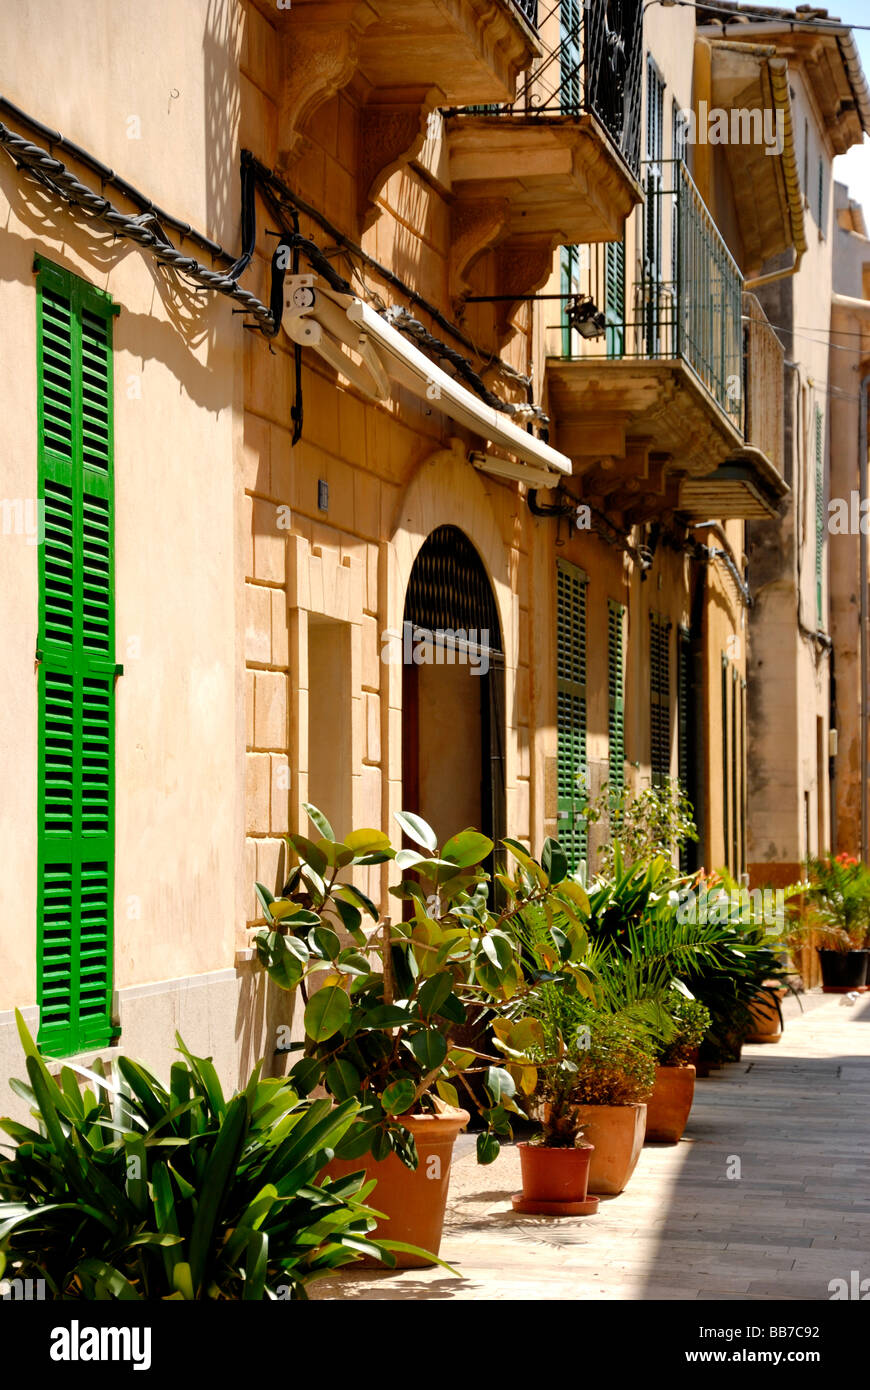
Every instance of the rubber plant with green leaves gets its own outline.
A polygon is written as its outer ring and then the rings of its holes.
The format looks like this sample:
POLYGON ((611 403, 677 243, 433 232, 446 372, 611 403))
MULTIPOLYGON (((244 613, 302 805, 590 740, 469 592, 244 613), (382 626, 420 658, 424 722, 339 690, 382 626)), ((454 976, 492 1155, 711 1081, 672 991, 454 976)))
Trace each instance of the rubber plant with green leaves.
POLYGON ((461 831, 439 847, 435 831, 416 813, 396 813, 399 828, 415 848, 394 848, 384 831, 360 828, 340 840, 318 808, 305 806, 319 839, 293 834, 288 837, 297 860, 279 897, 256 885, 265 918, 254 935, 257 952, 270 977, 284 989, 300 988, 304 1004, 304 1037, 292 1045, 303 1054, 289 1071, 294 1085, 307 1095, 321 1085, 338 1103, 360 1096, 363 1108, 337 1152, 342 1159, 396 1155, 412 1170, 417 1164, 416 1145, 402 1118, 417 1112, 459 1107, 459 1084, 478 1108, 486 1126, 476 1142, 479 1161, 489 1163, 499 1154, 499 1139, 510 1137, 518 1087, 535 1089, 532 1071, 513 1055, 492 1055, 454 1041, 472 1013, 496 1016, 534 986, 535 971, 570 989, 588 989, 585 889, 569 877, 567 860, 557 841, 547 840, 539 862, 517 840, 505 839, 516 868, 497 874, 499 901, 484 865, 493 851, 493 841, 472 827, 461 831), (389 860, 400 873, 388 892, 403 905, 404 920, 382 919, 371 899, 342 873, 389 860), (519 910, 530 902, 560 916, 531 973, 512 924, 519 910), (466 1081, 471 1071, 483 1076, 485 1100, 479 1105, 466 1081))
POLYGON ((211 1060, 192 1055, 177 1036, 181 1060, 173 1064, 168 1088, 130 1057, 118 1058, 119 1081, 108 1080, 98 1059, 92 1070, 64 1065, 57 1080, 51 1075, 21 1017, 16 1014, 30 1085, 13 1080, 12 1089, 31 1106, 32 1125, 4 1117, 0 1126, 12 1142, 9 1155, 0 1155, 0 1276, 44 1280, 50 1298, 64 1300, 227 1300, 304 1299, 308 1283, 364 1256, 393 1267, 403 1243, 372 1238, 380 1214, 365 1203, 374 1186, 361 1173, 336 1181, 314 1182, 357 1117, 359 1102, 302 1101, 286 1078, 261 1078, 259 1063, 242 1092, 226 1098, 211 1060))

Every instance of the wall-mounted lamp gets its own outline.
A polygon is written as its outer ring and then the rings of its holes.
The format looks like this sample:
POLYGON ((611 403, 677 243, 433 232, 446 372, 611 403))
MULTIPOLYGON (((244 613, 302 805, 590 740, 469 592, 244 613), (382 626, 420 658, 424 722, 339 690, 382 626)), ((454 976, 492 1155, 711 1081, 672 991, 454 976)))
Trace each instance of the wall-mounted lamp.
POLYGON ((602 336, 606 332, 607 324, 605 316, 589 296, 578 295, 566 310, 566 317, 571 328, 575 329, 582 337, 590 339, 602 336))

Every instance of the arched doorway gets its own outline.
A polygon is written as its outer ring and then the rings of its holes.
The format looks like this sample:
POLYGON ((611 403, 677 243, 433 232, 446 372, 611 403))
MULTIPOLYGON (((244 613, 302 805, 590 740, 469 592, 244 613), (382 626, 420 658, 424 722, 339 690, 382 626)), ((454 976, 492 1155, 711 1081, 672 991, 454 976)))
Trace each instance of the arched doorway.
POLYGON ((479 554, 465 533, 451 524, 434 529, 417 554, 407 588, 403 619, 402 725, 403 805, 430 822, 442 843, 452 834, 472 824, 490 836, 498 846, 505 833, 505 672, 502 634, 493 590, 479 554))

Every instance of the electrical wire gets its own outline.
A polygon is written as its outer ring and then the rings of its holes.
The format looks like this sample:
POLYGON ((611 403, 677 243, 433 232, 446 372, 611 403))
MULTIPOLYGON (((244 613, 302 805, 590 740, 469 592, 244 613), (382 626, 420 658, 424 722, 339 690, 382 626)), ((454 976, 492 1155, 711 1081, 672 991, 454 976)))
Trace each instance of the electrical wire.
MULTIPOLYGON (((477 351, 472 340, 423 296, 343 233, 316 208, 298 195, 277 175, 248 151, 243 151, 243 157, 249 158, 257 173, 261 194, 266 188, 271 192, 277 206, 290 205, 303 215, 314 221, 334 242, 344 247, 377 275, 409 301, 412 306, 418 306, 444 331, 472 352, 477 351)), ((487 354, 483 367, 494 367, 524 385, 528 385, 530 379, 521 376, 511 365, 495 354, 487 354)))
POLYGON ((783 27, 804 29, 808 28, 829 31, 837 29, 845 33, 851 30, 870 31, 870 24, 861 24, 818 17, 803 19, 798 12, 785 14, 780 10, 761 7, 741 7, 735 8, 717 4, 707 0, 676 0, 650 0, 643 8, 647 11, 656 4, 718 13, 735 20, 753 23, 781 23, 783 27))
POLYGON ((146 210, 136 216, 124 213, 105 197, 96 193, 74 176, 64 164, 39 146, 12 131, 0 121, 0 144, 16 165, 58 197, 76 207, 102 225, 115 236, 130 240, 153 253, 159 262, 192 278, 200 287, 218 292, 234 299, 243 306, 243 312, 251 314, 265 332, 275 329, 271 311, 254 295, 237 283, 238 267, 245 254, 223 271, 215 271, 177 249, 169 240, 155 212, 146 210))

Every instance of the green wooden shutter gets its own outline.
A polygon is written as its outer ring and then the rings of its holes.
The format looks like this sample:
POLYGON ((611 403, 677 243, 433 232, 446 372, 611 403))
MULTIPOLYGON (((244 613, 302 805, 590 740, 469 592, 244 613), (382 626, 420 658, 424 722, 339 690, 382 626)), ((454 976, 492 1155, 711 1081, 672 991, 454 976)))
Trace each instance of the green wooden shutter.
POLYGON ((681 630, 678 637, 678 669, 677 673, 678 687, 678 775, 683 792, 688 794, 690 775, 689 728, 690 714, 691 662, 691 644, 689 634, 681 630))
POLYGON ((112 496, 112 315, 117 312, 107 295, 38 257, 38 382, 39 492, 44 505, 45 539, 41 548, 39 634, 38 906, 38 996, 40 1011, 39 1046, 50 1055, 66 1055, 111 1041, 114 802, 114 638, 112 496))
MULTIPOLYGON (((690 634, 686 629, 680 629, 677 641, 677 663, 678 777, 682 791, 692 801, 694 810, 694 790, 691 763, 692 717, 692 647, 690 634)), ((691 855, 689 843, 685 842, 680 847, 680 867, 683 872, 689 872, 691 855)))
POLYGON ((608 694, 609 780, 611 796, 617 801, 625 788, 624 679, 624 646, 623 635, 624 607, 613 600, 608 600, 608 694))
POLYGON ((583 106, 583 90, 581 64, 581 28, 583 9, 583 0, 560 0, 560 47, 559 52, 561 91, 561 110, 563 114, 580 114, 583 106))
POLYGON ((662 786, 670 776, 671 746, 670 719, 670 669, 669 652, 671 624, 659 614, 650 613, 650 734, 652 785, 662 786))
POLYGON ((558 837, 567 855, 572 873, 587 859, 587 827, 584 814, 587 797, 587 736, 586 575, 575 566, 560 560, 557 569, 557 793, 558 837))
MULTIPOLYGON (((570 245, 560 247, 560 287, 563 297, 578 292, 579 252, 578 246, 570 245)), ((563 299, 561 307, 562 335, 562 355, 569 358, 572 354, 572 330, 567 317, 568 301, 563 299)))
POLYGON ((820 629, 823 625, 823 568, 825 523, 824 490, 823 410, 816 406, 815 415, 815 570, 817 623, 820 629))
POLYGON ((605 316, 608 326, 606 332, 606 350, 609 357, 622 357, 625 346, 625 247, 624 239, 617 242, 609 242, 605 244, 605 316))

